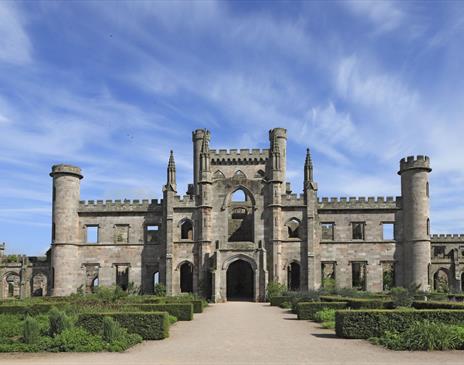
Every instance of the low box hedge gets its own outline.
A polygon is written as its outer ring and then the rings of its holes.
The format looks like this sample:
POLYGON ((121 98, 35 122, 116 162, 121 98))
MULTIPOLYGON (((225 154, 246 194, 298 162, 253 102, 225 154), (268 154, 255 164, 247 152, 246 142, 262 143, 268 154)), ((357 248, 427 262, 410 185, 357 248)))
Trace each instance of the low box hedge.
POLYGON ((115 320, 130 333, 138 334, 145 340, 160 340, 169 337, 169 320, 167 312, 110 312, 106 313, 88 313, 80 314, 76 323, 76 325, 84 328, 92 334, 100 334, 103 327, 103 318, 106 316, 110 316, 115 320))
POLYGON ((296 309, 297 315, 299 320, 313 320, 315 313, 324 309, 345 309, 347 306, 347 302, 301 302, 297 304, 296 309))
POLYGON ((176 303, 154 304, 140 304, 133 303, 127 304, 130 308, 134 308, 139 311, 148 312, 152 311, 155 312, 166 312, 175 317, 180 321, 189 321, 193 319, 193 303, 176 303))
POLYGON ((424 320, 449 324, 457 324, 464 323, 464 310, 458 310, 436 309, 434 310, 345 310, 337 311, 335 319, 336 325, 336 333, 338 337, 361 339, 365 339, 373 337, 380 337, 387 331, 396 331, 400 332, 404 331, 411 326, 414 322, 424 320))
POLYGON ((275 296, 270 298, 270 305, 273 306, 279 306, 283 303, 286 302, 290 302, 291 298, 286 296, 275 296))
POLYGON ((393 302, 379 299, 352 298, 344 298, 341 300, 347 301, 348 305, 349 308, 354 309, 392 309, 393 307, 393 302))
POLYGON ((414 308, 419 309, 445 309, 464 310, 464 303, 458 302, 453 302, 431 301, 414 301, 412 305, 414 308))
POLYGON ((39 314, 46 313, 53 307, 60 309, 64 308, 67 303, 38 303, 40 304, 24 305, 0 305, 0 314, 26 314, 35 315, 39 314))

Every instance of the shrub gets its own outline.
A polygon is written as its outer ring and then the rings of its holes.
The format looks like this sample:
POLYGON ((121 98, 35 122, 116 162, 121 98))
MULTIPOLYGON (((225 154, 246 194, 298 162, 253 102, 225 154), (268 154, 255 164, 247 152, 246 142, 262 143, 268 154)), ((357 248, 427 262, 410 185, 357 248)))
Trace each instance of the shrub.
POLYGON ((98 286, 95 290, 95 296, 94 296, 97 300, 108 303, 110 302, 114 302, 122 298, 127 297, 128 294, 119 286, 114 286, 108 287, 102 286, 98 286))
POLYGON ((59 334, 65 330, 72 328, 72 322, 70 318, 63 312, 58 310, 57 308, 53 308, 49 313, 48 317, 49 319, 49 335, 53 337, 59 334))
POLYGON ((459 348, 463 348, 464 342, 464 333, 463 328, 458 327, 441 323, 436 323, 425 320, 415 322, 405 331, 401 333, 392 331, 387 331, 382 337, 370 339, 373 343, 381 345, 393 350, 425 350, 429 351, 434 350, 450 350, 459 348))
POLYGON ((170 325, 171 325, 177 322, 177 317, 176 317, 172 315, 167 316, 169 317, 169 321, 170 325))
POLYGON ((297 304, 297 310, 296 308, 297 315, 299 320, 314 320, 316 312, 318 312, 324 309, 345 309, 348 303, 345 302, 302 302, 297 304))
POLYGON ((335 314, 336 310, 332 308, 324 308, 313 315, 315 321, 323 323, 324 322, 334 322, 335 324, 335 314))
POLYGON ((391 289, 390 293, 392 302, 394 308, 403 307, 409 307, 412 305, 414 298, 414 294, 412 293, 408 290, 404 288, 400 287, 396 287, 391 289))
POLYGON ((165 297, 166 295, 166 288, 164 284, 160 283, 156 284, 155 283, 154 290, 154 295, 160 297, 165 297))
POLYGON ((40 337, 40 327, 38 322, 35 318, 28 316, 27 316, 23 323, 23 342, 28 344, 32 344, 37 343, 40 337))
POLYGON ((322 282, 322 289, 324 292, 331 293, 335 291, 336 289, 336 280, 332 278, 324 278, 322 282))
POLYGON ((335 321, 326 321, 321 324, 322 327, 326 329, 335 329, 335 321))
POLYGON ((290 303, 286 301, 284 302, 282 302, 279 306, 280 308, 285 309, 290 309, 291 307, 291 303, 290 303))
POLYGON ((96 335, 91 335, 89 332, 82 328, 77 327, 75 328, 69 328, 64 330, 54 338, 51 344, 48 349, 48 351, 57 352, 93 352, 105 350, 105 346, 103 342, 101 337, 96 335))
POLYGON ((266 297, 268 301, 272 298, 278 296, 282 296, 286 290, 286 286, 285 285, 275 281, 270 281, 267 286, 266 291, 266 297))
POLYGON ((19 314, 24 315, 28 314, 32 316, 35 315, 48 312, 54 307, 65 308, 66 303, 54 303, 56 304, 48 303, 38 303, 36 304, 32 304, 26 305, 22 304, 14 305, 0 305, 0 314, 19 314))
POLYGON ((121 327, 113 318, 109 317, 104 317, 102 323, 103 321, 103 326, 102 337, 104 341, 108 342, 112 342, 120 338, 121 336, 121 327))
POLYGON ((169 337, 169 320, 167 312, 126 312, 124 313, 92 313, 80 314, 76 325, 81 326, 93 334, 100 334, 103 326, 103 319, 105 316, 109 316, 119 323, 122 327, 126 328, 128 333, 134 333, 139 335, 145 340, 157 340, 169 337))
POLYGON ((287 292, 286 296, 287 295, 292 306, 292 311, 296 312, 296 308, 298 303, 301 302, 319 302, 320 300, 320 294, 319 292, 314 290, 309 290, 311 291, 291 292, 287 292))
POLYGON ((336 333, 338 337, 364 339, 372 337, 380 337, 388 331, 393 332, 404 332, 416 321, 428 320, 432 322, 439 322, 447 324, 451 324, 464 323, 464 310, 401 310, 398 309, 394 310, 342 310, 336 312, 336 333))
POLYGON ((131 308, 137 309, 139 311, 162 312, 166 312, 176 317, 180 321, 189 321, 193 319, 193 307, 192 303, 168 303, 164 304, 133 304, 127 305, 131 308))
POLYGON ((270 305, 273 306, 279 306, 284 302, 288 302, 290 301, 290 297, 286 296, 275 296, 271 298, 270 299, 270 305))
POLYGON ((458 309, 464 310, 464 303, 451 302, 429 301, 414 301, 412 304, 413 307, 417 309, 458 309))

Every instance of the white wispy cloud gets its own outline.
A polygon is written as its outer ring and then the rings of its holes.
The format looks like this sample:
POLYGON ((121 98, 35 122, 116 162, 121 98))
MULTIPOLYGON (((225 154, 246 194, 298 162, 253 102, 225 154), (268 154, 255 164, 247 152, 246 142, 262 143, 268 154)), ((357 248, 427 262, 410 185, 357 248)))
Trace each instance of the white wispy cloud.
POLYGON ((0 4, 0 62, 3 62, 22 65, 30 63, 32 59, 32 44, 24 28, 23 20, 20 14, 17 10, 15 2, 3 1, 0 4))

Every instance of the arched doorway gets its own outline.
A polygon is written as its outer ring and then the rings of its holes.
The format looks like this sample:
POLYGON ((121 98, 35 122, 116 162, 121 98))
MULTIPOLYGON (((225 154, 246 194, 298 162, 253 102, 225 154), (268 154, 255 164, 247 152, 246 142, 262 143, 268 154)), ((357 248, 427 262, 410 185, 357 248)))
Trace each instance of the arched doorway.
POLYGON ((227 300, 253 300, 254 294, 254 274, 253 269, 249 263, 240 259, 230 264, 227 270, 227 300))
POLYGON ((445 293, 449 292, 449 274, 448 270, 444 268, 440 268, 434 275, 434 290, 438 292, 442 292, 445 293))
POLYGON ((189 262, 184 262, 180 267, 180 286, 181 292, 193 292, 193 265, 189 262))
POLYGON ((287 285, 288 289, 292 291, 296 291, 300 290, 300 265, 296 262, 292 262, 287 268, 287 285))

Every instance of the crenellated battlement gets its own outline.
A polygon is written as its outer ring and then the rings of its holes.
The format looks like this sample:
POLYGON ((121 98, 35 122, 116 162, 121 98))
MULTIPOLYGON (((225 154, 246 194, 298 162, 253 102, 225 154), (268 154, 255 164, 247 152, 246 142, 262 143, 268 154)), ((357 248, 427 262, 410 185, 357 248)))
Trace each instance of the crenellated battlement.
POLYGON ((387 197, 326 197, 318 198, 318 209, 397 209, 401 208, 401 197, 394 197, 391 196, 387 197))
POLYGON ((79 213, 92 212, 122 212, 126 211, 128 212, 151 211, 162 208, 162 200, 154 199, 150 200, 146 199, 140 200, 132 200, 127 199, 123 200, 97 200, 79 201, 79 213))
POLYGON ((194 197, 190 195, 185 195, 183 196, 177 195, 173 197, 174 201, 173 206, 174 208, 185 207, 193 208, 196 206, 194 197))
POLYGON ((293 193, 289 194, 285 194, 281 196, 281 201, 282 205, 287 206, 300 205, 304 205, 305 203, 304 198, 304 194, 300 194, 293 193))
POLYGON ((269 157, 269 149, 231 149, 229 150, 225 149, 221 149, 217 150, 211 149, 210 152, 211 164, 216 165, 224 165, 247 164, 265 164, 269 157))
POLYGON ((431 171, 430 164, 430 159, 428 156, 422 155, 419 155, 415 156, 409 156, 400 160, 400 171, 397 173, 401 175, 402 172, 407 171, 413 169, 424 169, 430 172, 431 171))
POLYGON ((431 239, 432 243, 452 242, 464 242, 464 234, 433 234, 432 236, 431 234, 431 239))

